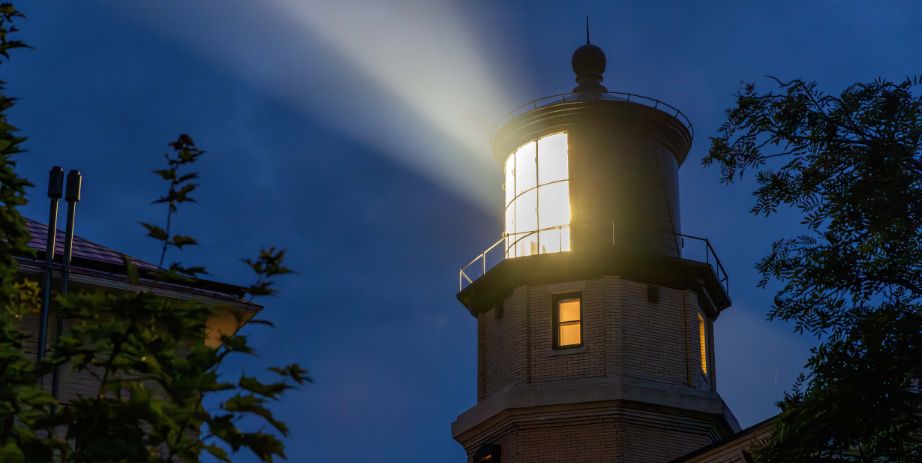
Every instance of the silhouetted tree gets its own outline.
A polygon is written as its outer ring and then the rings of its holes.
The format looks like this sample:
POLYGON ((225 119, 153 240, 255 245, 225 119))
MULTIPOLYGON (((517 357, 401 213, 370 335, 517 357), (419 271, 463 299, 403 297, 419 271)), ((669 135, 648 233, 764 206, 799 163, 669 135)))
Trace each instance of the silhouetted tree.
POLYGON ((702 163, 720 167, 722 182, 733 182, 754 169, 756 182, 754 214, 768 216, 783 208, 798 210, 806 232, 775 241, 769 254, 757 264, 763 288, 772 280, 780 284, 768 317, 793 322, 797 331, 815 334, 818 340, 806 365, 806 371, 779 404, 781 409, 772 438, 756 453, 759 461, 780 462, 807 461, 922 461, 922 231, 922 101, 913 78, 897 84, 883 80, 853 84, 836 97, 822 93, 814 82, 782 82, 775 79, 777 90, 759 94, 754 84, 743 85, 702 163))
MULTIPOLYGON (((4 82, 0 81, 0 461, 19 462, 25 460, 27 454, 43 458, 50 457, 56 442, 46 440, 29 425, 36 419, 47 414, 52 398, 38 387, 38 375, 31 360, 24 355, 21 347, 26 336, 16 329, 13 311, 9 310, 20 298, 19 276, 17 270, 16 257, 30 253, 28 245, 30 237, 17 209, 26 203, 25 189, 31 184, 17 174, 14 156, 21 153, 24 139, 10 123, 7 115, 16 100, 4 94, 4 82)), ((13 50, 26 46, 12 36, 18 31, 14 23, 23 16, 10 4, 1 3, 0 8, 0 57, 5 61, 13 50)))

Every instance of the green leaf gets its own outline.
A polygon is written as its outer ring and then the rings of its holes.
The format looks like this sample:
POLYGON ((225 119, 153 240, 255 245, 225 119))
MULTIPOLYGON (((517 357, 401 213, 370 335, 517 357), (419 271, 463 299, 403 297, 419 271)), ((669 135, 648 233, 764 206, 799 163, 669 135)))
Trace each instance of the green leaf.
POLYGON ((128 256, 122 253, 121 257, 123 264, 125 267, 125 271, 129 281, 130 282, 136 285, 139 281, 139 276, 138 269, 133 260, 128 256))
POLYGON ((176 234, 172 238, 171 244, 177 248, 181 248, 187 245, 196 245, 199 243, 195 239, 189 236, 184 235, 180 235, 176 234))
POLYGON ((141 222, 140 223, 147 231, 147 236, 151 237, 157 240, 164 241, 168 240, 168 236, 167 232, 163 229, 155 225, 149 223, 141 222))
POLYGON ((159 175, 162 179, 167 180, 174 180, 176 177, 176 169, 160 169, 158 170, 154 170, 153 172, 159 175))

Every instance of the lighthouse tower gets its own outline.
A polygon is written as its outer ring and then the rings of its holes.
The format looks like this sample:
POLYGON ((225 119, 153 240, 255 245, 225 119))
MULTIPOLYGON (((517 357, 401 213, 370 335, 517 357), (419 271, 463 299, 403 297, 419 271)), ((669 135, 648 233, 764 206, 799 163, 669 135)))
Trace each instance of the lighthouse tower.
POLYGON ((737 422, 717 392, 713 326, 721 311, 730 306, 726 275, 709 241, 681 233, 677 174, 691 147, 693 126, 680 111, 656 99, 609 91, 602 85, 606 59, 602 50, 586 41, 572 56, 577 85, 572 92, 530 102, 509 114, 492 138, 493 153, 505 172, 504 230, 499 240, 460 269, 458 298, 477 321, 477 403, 452 424, 453 437, 465 448, 470 462, 511 463, 570 462, 667 462, 739 431, 737 422))

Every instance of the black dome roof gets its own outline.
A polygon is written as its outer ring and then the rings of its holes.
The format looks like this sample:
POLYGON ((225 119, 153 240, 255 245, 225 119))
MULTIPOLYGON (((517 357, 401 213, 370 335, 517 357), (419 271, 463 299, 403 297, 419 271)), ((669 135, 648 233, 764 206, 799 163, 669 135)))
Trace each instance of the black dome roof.
POLYGON ((576 75, 576 81, 579 85, 572 91, 576 92, 606 92, 607 90, 601 83, 603 79, 603 74, 606 68, 606 57, 601 48, 588 42, 575 50, 572 57, 572 66, 573 70, 576 75))

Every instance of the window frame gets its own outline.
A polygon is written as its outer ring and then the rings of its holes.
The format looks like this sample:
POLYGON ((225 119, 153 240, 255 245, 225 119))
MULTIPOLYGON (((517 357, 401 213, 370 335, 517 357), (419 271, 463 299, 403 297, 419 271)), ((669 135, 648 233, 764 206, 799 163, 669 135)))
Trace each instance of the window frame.
POLYGON ((584 346, 584 313, 582 301, 582 293, 578 291, 574 292, 555 294, 552 298, 552 320, 553 350, 561 350, 581 348, 584 346), (563 301, 574 300, 579 301, 579 317, 578 322, 563 322, 568 324, 579 323, 580 342, 577 344, 571 344, 562 346, 560 343, 560 330, 561 324, 560 319, 560 303, 563 301))

